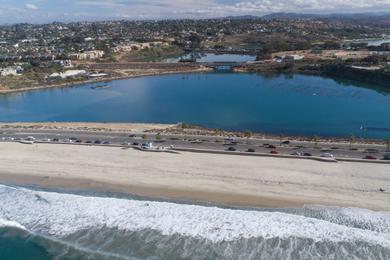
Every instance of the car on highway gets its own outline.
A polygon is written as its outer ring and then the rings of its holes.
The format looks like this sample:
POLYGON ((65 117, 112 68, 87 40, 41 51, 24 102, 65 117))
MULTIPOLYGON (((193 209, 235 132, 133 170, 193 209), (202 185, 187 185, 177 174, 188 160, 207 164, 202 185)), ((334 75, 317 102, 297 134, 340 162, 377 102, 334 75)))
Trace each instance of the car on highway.
POLYGON ((366 149, 364 152, 367 153, 379 153, 379 150, 371 148, 366 149))
POLYGON ((274 150, 270 151, 270 154, 279 154, 279 152, 274 150))
POLYGON ((386 154, 383 156, 383 160, 390 160, 390 154, 386 154))
POLYGON ((84 143, 88 144, 92 144, 92 141, 89 140, 84 143))
POLYGON ((254 153, 255 151, 255 149, 251 148, 249 148, 246 152, 254 153))
POLYGON ((285 141, 284 141, 280 144, 285 145, 289 145, 290 143, 291 142, 287 140, 285 141))
POLYGON ((303 153, 303 156, 307 156, 308 157, 312 156, 312 154, 310 153, 305 152, 307 153, 303 153))
POLYGON ((111 143, 108 141, 104 141, 103 144, 105 145, 109 145, 111 143))
POLYGON ((269 146, 267 148, 271 149, 275 149, 277 147, 273 145, 268 145, 269 146))
POLYGON ((372 160, 376 160, 378 159, 374 156, 372 155, 368 155, 366 156, 362 159, 372 160))
POLYGON ((132 145, 137 146, 140 144, 137 142, 133 142, 132 145))
POLYGON ((53 141, 54 142, 59 142, 59 139, 58 138, 54 138, 53 141))
POLYGON ((302 153, 300 152, 295 152, 290 155, 297 156, 302 156, 302 153))
POLYGON ((331 153, 325 152, 327 153, 323 153, 322 152, 321 157, 328 158, 334 158, 334 155, 331 153))
POLYGON ((232 147, 230 147, 226 150, 231 151, 236 151, 236 148, 232 147))

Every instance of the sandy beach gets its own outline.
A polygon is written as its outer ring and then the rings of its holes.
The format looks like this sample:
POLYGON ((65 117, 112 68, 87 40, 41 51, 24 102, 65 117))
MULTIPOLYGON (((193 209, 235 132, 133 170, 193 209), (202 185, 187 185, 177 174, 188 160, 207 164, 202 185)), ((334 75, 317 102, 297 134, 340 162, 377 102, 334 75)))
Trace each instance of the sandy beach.
POLYGON ((26 122, 6 123, 0 122, 0 129, 46 129, 57 130, 61 129, 65 130, 88 131, 129 132, 159 131, 160 131, 172 128, 176 126, 175 124, 141 123, 110 123, 88 122, 26 122))
POLYGON ((143 152, 124 148, 50 144, 37 144, 29 145, 0 142, 0 183, 7 184, 37 185, 47 187, 55 187, 125 192, 144 196, 169 198, 189 201, 208 202, 240 206, 281 207, 299 207, 305 204, 315 204, 367 208, 375 210, 390 210, 390 177, 388 164, 375 164, 340 162, 334 163, 305 160, 214 154, 194 153, 183 152, 178 154, 143 152), (381 187, 385 192, 378 191, 381 187))

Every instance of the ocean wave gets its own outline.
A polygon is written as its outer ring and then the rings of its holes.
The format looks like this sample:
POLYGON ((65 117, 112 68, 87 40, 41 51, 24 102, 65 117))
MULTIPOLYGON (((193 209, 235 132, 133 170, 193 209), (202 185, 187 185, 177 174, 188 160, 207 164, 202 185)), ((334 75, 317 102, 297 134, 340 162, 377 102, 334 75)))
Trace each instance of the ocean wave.
POLYGON ((310 206, 294 211, 240 210, 163 202, 134 200, 103 197, 97 197, 31 190, 23 188, 0 185, 0 218, 13 221, 37 234, 57 239, 80 248, 116 255, 147 258, 162 254, 155 251, 164 248, 165 259, 169 259, 173 253, 170 248, 175 248, 175 252, 182 257, 198 258, 193 254, 199 250, 225 258, 246 258, 251 255, 266 258, 267 255, 278 258, 298 254, 296 258, 306 258, 312 256, 321 258, 327 255, 350 256, 361 257, 369 254, 384 259, 390 256, 390 212, 375 212, 361 209, 337 208, 310 206), (306 253, 297 253, 304 249, 306 253))
POLYGON ((381 233, 386 233, 390 234, 390 212, 384 212, 374 211, 366 209, 356 208, 350 208, 336 207, 313 205, 306 205, 303 210, 299 210, 303 216, 325 220, 330 222, 349 227, 359 228, 360 229, 369 230, 381 233))
POLYGON ((5 219, 1 219, 0 217, 0 228, 14 228, 22 230, 26 230, 26 228, 22 225, 14 221, 10 221, 5 219))

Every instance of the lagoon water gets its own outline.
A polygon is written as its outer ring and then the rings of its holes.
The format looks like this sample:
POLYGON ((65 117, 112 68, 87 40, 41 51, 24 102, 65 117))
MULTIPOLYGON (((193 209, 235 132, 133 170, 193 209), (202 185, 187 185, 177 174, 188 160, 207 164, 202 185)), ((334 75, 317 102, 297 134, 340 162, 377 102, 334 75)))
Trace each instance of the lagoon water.
POLYGON ((390 99, 389 90, 381 89, 375 86, 314 76, 300 75, 264 75, 244 73, 213 72, 211 73, 156 76, 120 80, 107 83, 112 88, 98 89, 90 88, 101 84, 88 84, 74 87, 51 89, 20 93, 0 95, 0 121, 6 122, 15 121, 73 121, 171 123, 184 122, 212 128, 220 128, 228 130, 248 130, 275 134, 348 137, 352 134, 357 137, 376 138, 390 138, 390 99))

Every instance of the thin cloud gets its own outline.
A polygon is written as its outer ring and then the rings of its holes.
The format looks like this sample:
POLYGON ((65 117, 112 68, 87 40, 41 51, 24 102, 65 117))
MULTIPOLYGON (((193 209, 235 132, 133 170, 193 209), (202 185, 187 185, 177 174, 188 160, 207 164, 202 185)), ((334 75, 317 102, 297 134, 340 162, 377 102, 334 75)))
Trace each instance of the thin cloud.
POLYGON ((25 6, 27 9, 32 10, 38 10, 39 9, 36 5, 29 3, 28 2, 25 6))

